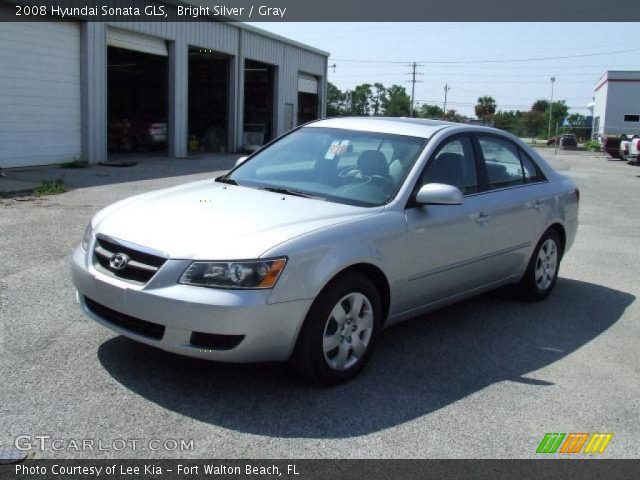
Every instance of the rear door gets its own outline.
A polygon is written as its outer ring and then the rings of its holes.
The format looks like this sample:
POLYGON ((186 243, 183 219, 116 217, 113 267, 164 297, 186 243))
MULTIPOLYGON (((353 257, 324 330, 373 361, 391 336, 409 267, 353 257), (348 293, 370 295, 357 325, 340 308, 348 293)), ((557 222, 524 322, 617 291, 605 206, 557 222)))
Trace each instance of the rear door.
POLYGON ((516 145, 503 137, 490 135, 477 135, 476 140, 484 171, 480 171, 484 181, 486 191, 481 195, 485 197, 484 210, 493 235, 492 241, 495 258, 493 275, 497 279, 503 279, 521 271, 528 261, 528 257, 533 246, 537 241, 543 230, 551 208, 551 197, 545 197, 542 187, 546 179, 530 157, 516 145))

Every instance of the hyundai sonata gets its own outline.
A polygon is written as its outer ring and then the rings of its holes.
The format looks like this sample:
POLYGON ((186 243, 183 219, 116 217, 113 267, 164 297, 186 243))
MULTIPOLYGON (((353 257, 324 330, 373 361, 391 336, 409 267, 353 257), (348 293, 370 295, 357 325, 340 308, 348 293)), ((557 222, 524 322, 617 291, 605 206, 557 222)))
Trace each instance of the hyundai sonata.
POLYGON ((318 384, 335 384, 353 377, 367 364, 382 328, 441 306, 511 283, 521 299, 543 300, 554 288, 561 259, 573 242, 577 230, 579 192, 572 180, 556 171, 537 153, 514 136, 495 129, 427 120, 378 118, 343 118, 318 121, 293 130, 245 159, 240 159, 234 169, 220 177, 135 196, 105 208, 93 218, 72 260, 73 279, 83 311, 100 324, 138 341, 178 354, 229 362, 288 361, 293 371, 318 384))

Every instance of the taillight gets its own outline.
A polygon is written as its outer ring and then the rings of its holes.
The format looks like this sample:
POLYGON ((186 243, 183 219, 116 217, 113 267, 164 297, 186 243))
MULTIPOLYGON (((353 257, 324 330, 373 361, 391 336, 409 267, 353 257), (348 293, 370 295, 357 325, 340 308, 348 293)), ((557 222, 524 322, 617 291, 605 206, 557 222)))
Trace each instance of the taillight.
POLYGON ((580 198, 580 192, 578 188, 575 189, 576 199, 579 204, 580 198))

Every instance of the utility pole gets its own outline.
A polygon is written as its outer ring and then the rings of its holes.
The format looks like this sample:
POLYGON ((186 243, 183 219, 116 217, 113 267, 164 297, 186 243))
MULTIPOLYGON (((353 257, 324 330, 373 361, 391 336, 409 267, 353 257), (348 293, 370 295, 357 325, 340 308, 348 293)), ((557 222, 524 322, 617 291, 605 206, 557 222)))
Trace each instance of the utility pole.
POLYGON ((555 77, 551 77, 550 79, 551 83, 551 100, 549 106, 549 115, 548 130, 548 134, 547 138, 548 140, 551 136, 552 116, 553 102, 554 88, 554 84, 556 79, 555 77))
POLYGON ((445 84, 444 89, 444 97, 443 112, 443 116, 446 115, 446 111, 447 97, 448 91, 452 88, 447 84, 445 84))
POLYGON ((415 84, 419 82, 416 78, 417 75, 420 75, 420 73, 417 73, 417 67, 423 66, 414 62, 409 66, 413 68, 411 73, 412 79, 409 81, 412 83, 411 96, 411 102, 410 117, 414 117, 414 109, 415 89, 415 84))

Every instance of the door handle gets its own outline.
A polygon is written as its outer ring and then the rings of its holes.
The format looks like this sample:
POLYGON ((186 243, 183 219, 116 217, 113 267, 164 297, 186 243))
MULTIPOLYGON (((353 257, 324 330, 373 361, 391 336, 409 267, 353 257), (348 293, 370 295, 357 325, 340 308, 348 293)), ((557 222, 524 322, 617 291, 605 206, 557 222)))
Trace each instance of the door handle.
POLYGON ((489 221, 490 217, 484 213, 482 212, 476 217, 475 221, 478 223, 484 223, 489 221))
POLYGON ((540 210, 540 209, 544 204, 544 202, 540 200, 536 200, 533 205, 533 206, 536 210, 540 210))

